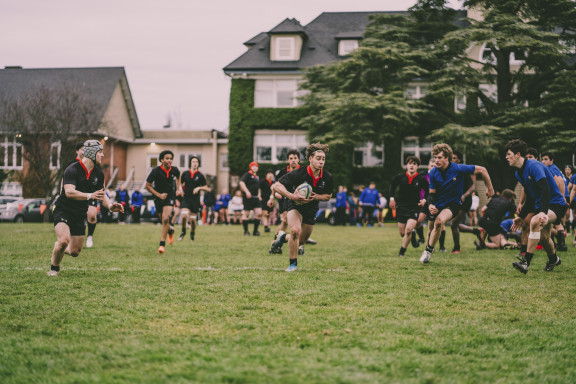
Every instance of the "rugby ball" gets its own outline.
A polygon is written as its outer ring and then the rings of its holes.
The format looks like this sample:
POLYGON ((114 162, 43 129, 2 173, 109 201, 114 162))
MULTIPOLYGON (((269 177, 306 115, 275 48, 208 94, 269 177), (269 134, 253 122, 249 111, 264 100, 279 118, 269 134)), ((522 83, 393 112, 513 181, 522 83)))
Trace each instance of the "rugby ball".
POLYGON ((308 199, 311 197, 313 191, 312 190, 312 186, 311 186, 307 183, 305 182, 303 183, 297 187, 295 193, 296 193, 302 197, 308 199))

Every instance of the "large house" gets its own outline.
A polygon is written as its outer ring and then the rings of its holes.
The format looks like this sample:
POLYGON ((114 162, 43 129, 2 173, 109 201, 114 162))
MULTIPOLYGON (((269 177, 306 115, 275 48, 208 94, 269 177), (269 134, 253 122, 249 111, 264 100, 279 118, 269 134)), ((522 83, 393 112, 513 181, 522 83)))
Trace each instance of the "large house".
MULTIPOLYGON (((95 113, 98 117, 98 124, 72 133, 80 139, 94 138, 102 141, 105 147, 103 163, 106 185, 115 187, 123 184, 128 188, 138 185, 143 186, 149 170, 157 165, 158 154, 165 149, 171 149, 175 155, 175 166, 188 168, 188 159, 192 154, 202 158, 202 170, 218 191, 228 187, 227 154, 227 139, 225 134, 214 130, 198 131, 165 129, 148 131, 141 129, 125 71, 123 67, 89 68, 28 69, 18 67, 7 67, 0 70, 0 91, 3 97, 14 100, 33 94, 42 88, 54 92, 67 86, 71 87, 94 105, 95 113)), ((0 170, 27 172, 29 166, 23 154, 20 132, 16 132, 13 127, 0 124, 0 170)), ((61 142, 46 143, 50 151, 50 169, 57 170, 70 159, 61 159, 61 142)), ((24 190, 24 196, 29 195, 24 190)))

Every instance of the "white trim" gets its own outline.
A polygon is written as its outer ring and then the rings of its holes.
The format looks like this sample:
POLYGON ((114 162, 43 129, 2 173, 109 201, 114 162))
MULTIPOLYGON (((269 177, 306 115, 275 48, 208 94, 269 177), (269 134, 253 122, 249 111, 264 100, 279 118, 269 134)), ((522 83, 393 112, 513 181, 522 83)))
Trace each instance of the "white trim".
POLYGON ((407 136, 402 139, 401 146, 401 157, 400 159, 402 168, 406 168, 405 161, 406 156, 405 153, 408 152, 413 153, 410 155, 416 156, 421 160, 420 168, 427 168, 428 166, 429 159, 426 161, 423 159, 421 154, 424 152, 429 152, 431 159, 432 157, 432 150, 433 146, 431 142, 422 142, 418 137, 414 136, 407 136), (411 146, 406 146, 406 140, 415 141, 417 145, 411 146))
POLYGON ((14 136, 13 141, 9 141, 7 136, 4 137, 4 142, 0 142, 0 148, 2 148, 4 153, 3 152, 4 159, 3 157, 2 161, 4 165, 0 165, 0 169, 7 170, 23 170, 23 148, 22 144, 17 142, 14 136), (12 149, 12 158, 9 162, 9 149, 12 149))
POLYGON ((284 131, 272 130, 265 130, 255 130, 254 135, 253 157, 256 161, 276 164, 281 163, 286 161, 279 151, 286 151, 295 148, 299 150, 302 153, 308 145, 306 138, 306 132, 301 130, 288 130, 284 131), (269 158, 262 155, 266 154, 267 156, 269 152, 269 158))
POLYGON ((61 143, 62 142, 58 141, 57 142, 51 143, 50 151, 49 168, 51 170, 56 170, 60 168, 61 148, 61 143), (56 165, 53 165, 53 159, 54 161, 53 154, 53 149, 56 148, 56 165))
POLYGON ((338 41, 338 55, 341 56, 347 56, 351 54, 351 53, 359 48, 359 40, 353 39, 343 39, 338 41), (351 43, 353 44, 348 44, 351 43), (353 46, 348 46, 351 45, 353 46))

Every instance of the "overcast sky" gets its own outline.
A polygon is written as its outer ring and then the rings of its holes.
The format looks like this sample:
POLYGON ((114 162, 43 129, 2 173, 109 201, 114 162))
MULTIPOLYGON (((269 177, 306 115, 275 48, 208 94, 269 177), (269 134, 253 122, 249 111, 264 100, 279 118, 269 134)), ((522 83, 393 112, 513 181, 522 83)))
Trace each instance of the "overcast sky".
MULTIPOLYGON (((11 66, 34 68, 104 67, 121 66, 125 68, 142 129, 160 129, 167 121, 168 115, 172 116, 172 127, 187 129, 210 129, 227 130, 230 80, 221 69, 247 50, 243 43, 259 33, 270 30, 286 18, 296 18, 305 26, 322 12, 370 11, 392 11, 407 10, 417 0, 287 0, 160 0, 0 0, 0 67, 11 66)), ((452 2, 459 8, 461 3, 456 0, 452 2)))

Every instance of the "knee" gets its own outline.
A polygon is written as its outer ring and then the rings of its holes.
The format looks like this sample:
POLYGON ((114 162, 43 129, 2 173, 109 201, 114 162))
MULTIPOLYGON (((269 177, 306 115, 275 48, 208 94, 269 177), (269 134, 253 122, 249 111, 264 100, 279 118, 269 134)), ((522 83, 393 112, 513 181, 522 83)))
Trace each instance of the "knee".
POLYGON ((292 227, 290 228, 290 232, 292 236, 294 239, 298 239, 300 237, 301 233, 301 228, 299 227, 296 228, 292 227))
POLYGON ((88 216, 87 219, 88 223, 92 224, 96 224, 97 222, 97 218, 92 216, 88 216))
POLYGON ((57 248, 61 250, 65 250, 68 246, 69 245, 69 241, 65 239, 61 240, 57 240, 56 245, 57 248))
POLYGON ((434 223, 434 228, 437 230, 442 230, 444 224, 440 219, 436 219, 436 221, 434 223))

